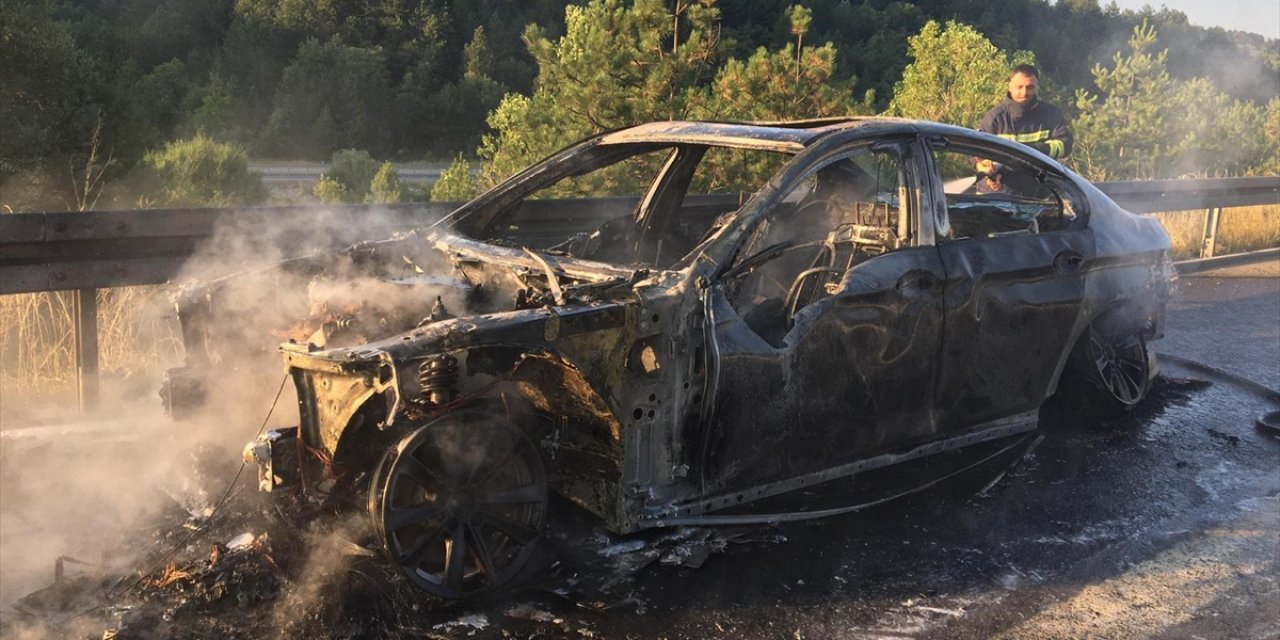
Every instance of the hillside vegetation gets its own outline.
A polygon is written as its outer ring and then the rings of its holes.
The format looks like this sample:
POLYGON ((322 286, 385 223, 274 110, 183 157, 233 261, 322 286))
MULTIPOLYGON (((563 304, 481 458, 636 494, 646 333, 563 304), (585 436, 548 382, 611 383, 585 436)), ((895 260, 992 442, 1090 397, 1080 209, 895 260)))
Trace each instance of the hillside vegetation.
POLYGON ((65 0, 0 3, 4 71, 0 94, 0 203, 11 209, 60 208, 84 200, 81 175, 98 172, 109 187, 104 205, 134 207, 151 183, 136 174, 148 153, 197 136, 234 145, 253 157, 318 160, 344 149, 361 149, 380 161, 481 156, 489 180, 580 134, 654 118, 809 116, 887 111, 947 119, 959 111, 938 110, 915 96, 952 95, 993 104, 1008 62, 1032 60, 1044 71, 1043 93, 1076 120, 1081 142, 1076 165, 1092 177, 1122 178, 1275 172, 1273 148, 1280 128, 1280 43, 1256 35, 1190 26, 1182 13, 1162 9, 1134 13, 1092 0, 931 0, 910 3, 881 0, 747 0, 719 3, 708 0, 399 0, 371 3, 348 0, 120 0, 88 3, 65 0), (947 77, 918 72, 967 53, 978 56, 987 78, 947 77))

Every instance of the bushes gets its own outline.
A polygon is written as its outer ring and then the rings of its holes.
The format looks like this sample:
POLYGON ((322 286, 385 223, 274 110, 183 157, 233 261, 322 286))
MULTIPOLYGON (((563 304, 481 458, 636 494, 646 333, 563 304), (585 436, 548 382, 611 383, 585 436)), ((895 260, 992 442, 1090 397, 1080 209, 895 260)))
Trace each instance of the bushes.
POLYGON ((143 160, 159 180, 159 202, 171 206, 234 206, 259 204, 267 199, 268 191, 259 174, 248 169, 248 157, 244 149, 236 145, 216 141, 198 133, 194 138, 170 142, 160 149, 147 152, 143 160))
POLYGON ((366 151, 354 149, 345 149, 333 153, 328 171, 323 174, 313 190, 314 195, 322 201, 328 203, 353 203, 362 202, 369 193, 372 180, 379 170, 379 163, 366 151))
POLYGON ((479 188, 479 182, 472 174, 469 162, 460 154, 441 174, 440 178, 433 186, 430 193, 430 200, 437 202, 460 202, 470 200, 478 194, 479 188))
POLYGON ((313 187, 313 194, 323 202, 332 204, 371 203, 391 204, 402 202, 410 197, 401 183, 393 165, 389 162, 378 163, 367 151, 352 149, 337 151, 332 156, 330 166, 313 187))
POLYGON ((392 204, 401 202, 405 196, 401 183, 393 165, 389 162, 384 162, 370 183, 370 192, 366 198, 366 202, 381 204, 392 204))

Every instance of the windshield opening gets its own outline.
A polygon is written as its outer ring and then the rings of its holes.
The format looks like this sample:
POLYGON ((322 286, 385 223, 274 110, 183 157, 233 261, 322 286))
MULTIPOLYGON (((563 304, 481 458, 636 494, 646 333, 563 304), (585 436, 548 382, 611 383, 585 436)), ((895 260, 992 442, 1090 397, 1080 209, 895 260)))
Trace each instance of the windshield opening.
POLYGON ((503 191, 501 187, 453 223, 456 231, 477 240, 508 247, 522 247, 553 255, 652 268, 668 268, 717 230, 740 206, 792 157, 788 153, 705 145, 638 143, 597 145, 573 156, 548 159, 547 170, 525 173, 526 185, 503 191))

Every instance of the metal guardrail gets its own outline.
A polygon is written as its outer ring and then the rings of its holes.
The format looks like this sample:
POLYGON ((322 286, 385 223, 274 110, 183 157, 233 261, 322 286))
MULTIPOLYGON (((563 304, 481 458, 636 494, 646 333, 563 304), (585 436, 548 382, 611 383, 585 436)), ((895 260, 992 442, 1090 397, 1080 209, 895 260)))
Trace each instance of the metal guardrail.
MULTIPOLYGON (((221 241, 235 242, 241 251, 261 257, 273 255, 299 255, 369 239, 378 239, 432 222, 456 207, 456 203, 283 207, 228 209, 160 209, 150 210, 0 214, 0 294, 65 290, 76 291, 77 361, 81 369, 82 407, 96 405, 96 288, 164 283, 180 275, 186 262, 199 252, 216 254, 221 241)), ((1098 187, 1127 209, 1138 213, 1207 210, 1201 257, 1212 257, 1222 208, 1280 203, 1280 177, 1097 183, 1098 187)), ((599 206, 609 199, 561 201, 531 201, 525 205, 527 231, 590 221, 599 210, 617 208, 599 206)), ((704 197, 711 210, 732 202, 732 197, 704 197)))
MULTIPOLYGON (((271 247, 287 246, 294 255, 381 237, 429 223, 456 207, 456 202, 395 205, 311 206, 226 209, 164 209, 119 211, 30 213, 0 215, 0 294, 163 283, 179 275, 183 264, 203 244, 223 236, 257 244, 263 252, 280 253, 271 247)), ((1096 183, 1099 188, 1129 210, 1139 213, 1206 209, 1206 232, 1201 257, 1211 257, 1221 208, 1280 203, 1280 177, 1208 179, 1096 183)), ((529 216, 551 227, 588 215, 601 203, 592 200, 540 201, 529 216)))
POLYGON ((1101 182, 1094 184, 1127 210, 1137 213, 1146 213, 1217 209, 1257 205, 1280 204, 1280 176, 1263 177, 1101 182))
MULTIPOLYGON (((276 207, 225 209, 160 209, 129 211, 26 213, 0 215, 0 294, 158 284, 180 276, 185 262, 193 256, 217 254, 221 243, 235 243, 236 255, 252 256, 262 261, 344 247, 360 241, 384 239, 398 232, 426 226, 456 208, 461 203, 423 203, 419 204, 276 207)), ((637 197, 537 200, 525 202, 513 222, 520 225, 519 236, 534 236, 552 229, 592 229, 604 220, 599 216, 637 205, 637 197)), ((703 209, 721 211, 736 204, 736 196, 712 196, 689 197, 684 208, 693 213, 703 209)))
POLYGON ((1199 253, 1200 258, 1214 258, 1223 208, 1280 203, 1280 177, 1249 177, 1251 178, 1173 180, 1095 183, 1098 187, 1127 209, 1137 213, 1169 212, 1202 209, 1206 211, 1199 253))
MULTIPOLYGON (((268 183, 282 184, 297 183, 295 184, 312 183, 318 180, 329 168, 324 165, 308 165, 300 166, 260 164, 254 163, 248 168, 261 174, 264 181, 268 183)), ((438 181, 444 169, 436 168, 419 168, 395 166, 395 171, 400 181, 416 184, 428 184, 438 181)))
POLYGON ((0 294, 164 283, 180 274, 183 264, 203 246, 214 252, 220 238, 234 238, 270 255, 280 255, 280 247, 288 247, 294 255, 330 246, 342 246, 366 239, 388 237, 393 233, 427 223, 452 210, 451 204, 417 204, 328 207, 274 207, 231 209, 160 209, 127 211, 24 213, 0 215, 0 294))
MULTIPOLYGON (((0 214, 0 294, 164 283, 180 274, 184 262, 201 247, 220 238, 236 238, 238 243, 256 246, 262 255, 278 255, 285 246, 293 256, 361 241, 386 237, 394 233, 427 224, 457 207, 455 202, 391 205, 312 206, 223 209, 166 209, 115 211, 0 214)), ((1139 213, 1207 209, 1202 257, 1212 257, 1222 208, 1280 203, 1280 177, 1209 179, 1097 183, 1098 187, 1126 208, 1139 213)), ((552 228, 591 215, 605 199, 561 201, 536 201, 529 203, 529 218, 552 228)))

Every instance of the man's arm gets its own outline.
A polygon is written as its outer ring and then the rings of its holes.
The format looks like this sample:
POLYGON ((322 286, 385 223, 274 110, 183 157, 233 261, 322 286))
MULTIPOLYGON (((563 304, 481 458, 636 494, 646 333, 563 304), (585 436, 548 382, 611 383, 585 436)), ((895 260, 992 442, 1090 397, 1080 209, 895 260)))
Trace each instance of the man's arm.
POLYGON ((1055 108, 1053 112, 1053 118, 1045 125, 1050 125, 1050 131, 1048 139, 1040 142, 1033 143, 1029 145, 1054 159, 1063 159, 1071 153, 1073 146, 1073 135, 1060 111, 1055 108))
POLYGON ((979 131, 992 134, 999 134, 996 125, 996 120, 998 108, 993 108, 986 113, 980 122, 979 131))

